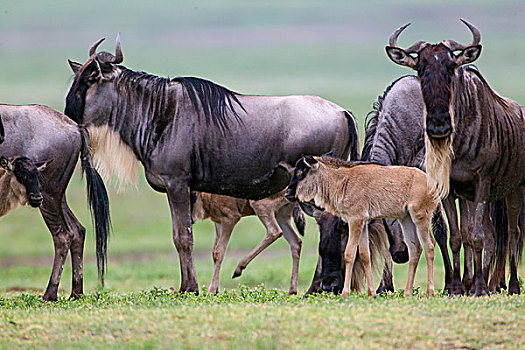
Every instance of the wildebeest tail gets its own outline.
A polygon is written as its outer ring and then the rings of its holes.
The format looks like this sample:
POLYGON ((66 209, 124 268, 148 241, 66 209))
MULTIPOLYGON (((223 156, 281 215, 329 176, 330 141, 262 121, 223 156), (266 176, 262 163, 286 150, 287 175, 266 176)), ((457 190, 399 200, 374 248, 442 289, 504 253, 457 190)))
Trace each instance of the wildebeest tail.
POLYGON ((79 126, 82 138, 81 159, 82 170, 86 177, 88 201, 92 217, 94 218, 96 242, 96 250, 98 275, 103 287, 107 260, 107 243, 111 225, 110 221, 109 206, 109 201, 106 189, 103 180, 93 165, 89 144, 89 137, 86 130, 83 126, 79 126))
POLYGON ((345 111, 345 115, 347 119, 348 126, 348 130, 349 138, 347 148, 345 151, 345 154, 349 154, 351 160, 360 160, 359 151, 359 147, 358 130, 355 118, 350 111, 345 111))
MULTIPOLYGON (((369 235, 369 245, 372 269, 374 276, 380 276, 386 259, 390 259, 390 254, 388 248, 388 238, 384 227, 381 220, 374 220, 367 223, 369 235)), ((366 281, 365 268, 358 254, 357 256, 354 265, 352 274, 351 287, 353 291, 360 291, 364 289, 366 285, 366 281)))
POLYGON ((508 253, 509 239, 508 224, 507 207, 504 199, 502 199, 491 203, 491 214, 493 226, 495 234, 494 246, 495 252, 492 260, 490 263, 490 267, 489 272, 492 272, 490 286, 498 286, 505 274, 505 264, 508 253))
POLYGON ((293 214, 293 219, 297 229, 300 235, 303 236, 305 231, 306 223, 305 217, 299 205, 299 201, 294 203, 293 214))
POLYGON ((5 133, 3 124, 2 119, 0 114, 0 143, 3 143, 5 139, 5 133))

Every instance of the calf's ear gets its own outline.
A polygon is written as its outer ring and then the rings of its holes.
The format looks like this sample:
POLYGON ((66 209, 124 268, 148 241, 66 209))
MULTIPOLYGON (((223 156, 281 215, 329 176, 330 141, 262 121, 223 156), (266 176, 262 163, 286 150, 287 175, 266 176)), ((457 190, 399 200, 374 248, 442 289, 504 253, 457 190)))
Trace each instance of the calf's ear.
POLYGON ((54 159, 48 159, 50 160, 42 161, 35 163, 35 167, 36 166, 38 171, 41 172, 43 172, 47 167, 53 160, 54 159))

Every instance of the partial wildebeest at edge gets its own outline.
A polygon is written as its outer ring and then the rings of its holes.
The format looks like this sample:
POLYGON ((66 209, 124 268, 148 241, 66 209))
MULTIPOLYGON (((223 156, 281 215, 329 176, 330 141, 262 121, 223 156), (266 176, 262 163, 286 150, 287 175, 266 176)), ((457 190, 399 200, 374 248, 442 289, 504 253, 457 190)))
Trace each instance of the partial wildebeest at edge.
POLYGON ((0 114, 0 144, 3 143, 3 142, 5 138, 5 133, 3 124, 2 119, 0 114))
POLYGON ((349 236, 345 251, 345 279, 342 297, 348 297, 350 292, 350 282, 357 249, 359 243, 359 256, 364 264, 369 296, 376 296, 372 275, 367 220, 383 218, 395 218, 400 221, 409 251, 409 272, 404 296, 411 295, 416 271, 421 252, 418 235, 422 237, 427 263, 427 295, 434 295, 433 271, 434 253, 434 240, 430 233, 430 223, 433 215, 442 215, 438 195, 427 184, 425 173, 415 167, 393 166, 384 166, 371 163, 343 161, 332 157, 318 157, 306 156, 297 161, 293 176, 285 195, 288 200, 306 202, 313 200, 314 204, 339 217, 348 223, 349 236))
POLYGON ((20 206, 29 205, 37 209, 42 204, 43 198, 40 191, 39 172, 44 171, 50 161, 40 162, 36 164, 27 157, 16 157, 6 158, 2 156, 0 159, 0 195, 0 217, 5 215, 10 211, 20 206))
POLYGON ((216 234, 213 249, 214 271, 212 281, 208 289, 208 293, 218 293, 219 287, 220 269, 231 234, 235 226, 242 217, 253 215, 257 215, 260 220, 266 228, 266 235, 261 243, 240 261, 234 273, 233 278, 240 276, 242 272, 255 257, 281 236, 289 242, 292 258, 292 273, 289 294, 297 294, 299 262, 302 245, 302 241, 291 224, 292 214, 300 235, 304 236, 305 221, 304 216, 298 205, 294 205, 284 198, 284 190, 267 198, 258 201, 235 198, 227 196, 198 192, 194 192, 195 198, 192 208, 192 215, 193 221, 202 220, 209 218, 215 223, 215 230, 216 234))
MULTIPOLYGON (((472 24, 462 20, 472 32, 473 40, 469 45, 462 45, 450 39, 433 45, 423 41, 419 41, 406 50, 399 48, 396 42, 399 35, 409 24, 405 25, 393 33, 386 49, 388 56, 396 63, 417 70, 424 102, 425 148, 425 163, 429 182, 445 197, 451 191, 472 202, 469 209, 473 216, 474 225, 469 237, 474 251, 474 274, 476 295, 485 295, 488 291, 489 270, 491 259, 482 260, 484 245, 492 246, 493 242, 489 241, 494 235, 489 213, 489 202, 505 198, 507 206, 509 237, 509 243, 496 250, 496 260, 505 261, 508 252, 510 264, 509 294, 520 293, 517 273, 519 232, 517 220, 522 209, 525 174, 525 122, 518 103, 501 96, 492 90, 480 72, 472 67, 463 65, 474 62, 481 54, 480 33, 472 24)), ((501 280, 505 271, 501 267, 495 271, 490 282, 493 289, 501 280)))
MULTIPOLYGON (((344 253, 348 238, 348 224, 339 217, 333 215, 328 212, 316 207, 310 203, 300 203, 301 207, 305 213, 315 218, 319 226, 320 235, 319 242, 319 261, 317 270, 311 285, 306 295, 323 292, 329 292, 335 294, 339 294, 343 289, 345 270, 344 253)), ((379 272, 386 261, 391 260, 388 251, 387 243, 388 239, 385 227, 381 222, 376 220, 366 224, 368 225, 371 267, 373 272, 379 272)), ((356 258, 352 272, 351 289, 358 292, 363 289, 365 280, 365 267, 358 254, 356 258)))
MULTIPOLYGON (((101 280, 103 281, 109 225, 108 199, 104 185, 100 177, 91 164, 91 159, 86 132, 80 129, 78 125, 62 114, 48 107, 39 105, 16 106, 0 104, 0 115, 2 115, 6 138, 0 146, 0 154, 8 158, 14 157, 20 159, 13 162, 15 175, 21 170, 29 165, 25 157, 29 158, 37 165, 44 161, 50 161, 38 178, 42 199, 37 195, 33 195, 33 200, 36 207, 41 200, 40 211, 53 239, 55 254, 51 276, 43 298, 47 300, 56 300, 58 287, 62 271, 68 252, 71 251, 72 271, 72 288, 71 297, 76 298, 83 293, 83 250, 85 230, 69 208, 65 196, 65 191, 74 170, 80 154, 82 168, 86 175, 88 197, 89 205, 95 220, 97 261, 101 280)), ((1 191, 0 198, 7 199, 14 194, 1 191)), ((17 180, 23 184, 28 181, 23 179, 17 180)), ((30 204, 32 199, 29 194, 30 204)))
POLYGON ((340 106, 315 96, 287 96, 283 97, 242 95, 203 79, 184 77, 169 79, 131 70, 119 65, 124 59, 117 36, 116 55, 105 52, 95 53, 100 39, 89 51, 89 59, 83 64, 69 62, 76 76, 66 98, 65 113, 75 121, 85 125, 90 135, 96 165, 108 174, 114 173, 123 177, 134 173, 134 167, 140 161, 144 167, 147 181, 156 190, 167 194, 173 220, 173 239, 179 255, 181 270, 181 292, 198 292, 193 255, 193 236, 191 228, 191 214, 190 191, 205 192, 255 200, 260 200, 283 190, 291 178, 285 167, 279 166, 281 162, 292 166, 302 154, 320 155, 330 152, 338 158, 358 157, 358 134, 353 116, 340 106))

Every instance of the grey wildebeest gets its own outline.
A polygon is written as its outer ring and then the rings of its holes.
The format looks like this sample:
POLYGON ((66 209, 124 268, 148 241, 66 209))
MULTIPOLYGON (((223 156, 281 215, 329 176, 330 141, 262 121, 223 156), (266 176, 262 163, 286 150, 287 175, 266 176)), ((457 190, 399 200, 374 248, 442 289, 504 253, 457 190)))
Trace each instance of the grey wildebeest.
MULTIPOLYGON (((496 93, 477 69, 464 65, 474 62, 481 54, 480 35, 479 29, 462 19, 472 33, 473 41, 465 46, 449 39, 434 45, 421 40, 407 49, 398 48, 397 37, 409 24, 402 26, 391 35, 386 51, 391 60, 396 63, 417 70, 425 108, 423 117, 425 128, 425 162, 429 183, 444 197, 451 191, 473 203, 469 209, 473 217, 473 229, 470 233, 470 239, 474 254, 475 295, 485 295, 488 291, 488 278, 490 259, 482 259, 483 247, 492 244, 484 239, 494 237, 491 226, 488 203, 505 197, 508 216, 509 242, 502 249, 496 250, 497 260, 503 259, 500 254, 509 255, 510 269, 509 294, 520 293, 517 274, 519 230, 518 219, 522 208, 525 160, 525 120, 517 103, 496 93)), ((492 277, 491 284, 499 284, 505 272, 498 268, 492 277)))
POLYGON ((179 255, 181 270, 180 292, 198 292, 193 253, 193 236, 191 228, 190 191, 205 192, 255 200, 260 200, 283 190, 289 181, 290 174, 280 163, 291 165, 303 154, 322 154, 330 152, 337 157, 358 156, 358 138, 356 125, 351 113, 333 103, 315 96, 259 96, 239 94, 206 80, 189 77, 169 79, 131 70, 121 65, 123 58, 120 42, 117 36, 116 54, 95 51, 101 40, 90 47, 88 60, 83 64, 69 62, 76 76, 66 98, 65 113, 76 122, 84 124, 90 134, 95 162, 100 169, 115 170, 117 175, 134 174, 134 166, 140 162, 144 167, 147 181, 153 189, 167 194, 173 222, 173 239, 179 255))
POLYGON ((2 196, 0 199, 0 217, 5 215, 10 211, 20 206, 29 205, 37 209, 42 204, 43 198, 40 191, 39 173, 45 170, 49 161, 40 162, 36 164, 27 157, 16 157, 6 158, 2 156, 0 159, 0 193, 2 196))
POLYGON ((199 192, 195 192, 195 200, 192 207, 192 217, 193 221, 210 218, 215 224, 215 238, 212 253, 214 264, 214 271, 211 284, 208 289, 208 293, 218 293, 219 287, 220 269, 230 237, 235 226, 242 217, 256 215, 266 228, 266 234, 262 242, 258 245, 246 256, 242 258, 234 272, 233 278, 239 277, 248 264, 260 253, 281 236, 285 238, 290 246, 292 258, 292 273, 289 294, 297 294, 299 262, 302 245, 302 241, 291 223, 292 215, 300 235, 304 235, 305 222, 303 214, 299 207, 292 204, 284 197, 284 190, 267 198, 257 201, 199 192))
POLYGON ((395 218, 400 221, 409 251, 409 272, 404 296, 411 295, 416 271, 421 252, 418 235, 422 238, 427 262, 427 295, 434 295, 433 271, 434 253, 434 242, 430 232, 430 222, 434 213, 441 214, 436 208, 440 203, 436 191, 430 188, 427 183, 425 173, 415 167, 393 166, 384 166, 372 163, 356 162, 348 162, 335 158, 306 156, 297 161, 291 182, 286 192, 286 196, 289 200, 307 202, 313 200, 314 204, 339 217, 348 223, 349 236, 345 251, 345 279, 342 297, 348 297, 350 292, 350 282, 357 249, 359 244, 359 256, 365 268, 369 296, 376 296, 371 267, 367 221, 382 218, 395 218))
MULTIPOLYGON (((55 252, 53 266, 49 282, 43 297, 46 300, 56 300, 58 287, 68 251, 71 251, 72 271, 72 288, 71 297, 76 298, 83 293, 83 250, 85 230, 69 208, 66 200, 65 191, 74 170, 80 154, 82 168, 86 175, 88 200, 95 223, 97 262, 99 269, 99 276, 103 282, 109 224, 108 199, 104 185, 100 177, 91 164, 91 157, 88 145, 87 133, 76 124, 64 115, 46 106, 36 105, 17 106, 0 104, 0 115, 2 115, 6 138, 0 146, 0 154, 7 158, 16 157, 27 157, 37 164, 43 161, 51 161, 39 177, 40 192, 43 200, 40 206, 40 212, 52 236, 55 252)), ((0 198, 7 198, 12 195, 1 191, 0 198)), ((15 161, 15 175, 17 162, 15 161)))

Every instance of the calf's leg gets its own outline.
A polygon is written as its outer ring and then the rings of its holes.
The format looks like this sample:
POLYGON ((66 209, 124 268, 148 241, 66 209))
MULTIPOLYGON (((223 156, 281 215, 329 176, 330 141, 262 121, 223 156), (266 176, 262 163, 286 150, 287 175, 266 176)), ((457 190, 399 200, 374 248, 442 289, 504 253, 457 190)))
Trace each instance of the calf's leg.
POLYGON ((287 204, 281 208, 277 211, 276 218, 279 225, 283 233, 284 238, 286 239, 290 247, 292 258, 292 273, 289 294, 293 295, 297 294, 298 276, 300 257, 302 246, 302 240, 294 229, 292 225, 292 217, 293 205, 287 204))
POLYGON ((213 247, 212 255, 214 263, 214 271, 211 283, 208 289, 208 293, 219 293, 219 287, 220 273, 221 267, 230 238, 233 230, 238 220, 238 219, 230 221, 221 224, 215 223, 215 232, 216 234, 213 247))
POLYGON ((350 286, 353 267, 356 257, 357 247, 361 234, 363 226, 365 222, 362 220, 356 220, 348 222, 349 234, 347 244, 345 250, 345 276, 344 287, 342 293, 342 298, 347 298, 350 294, 350 286))

